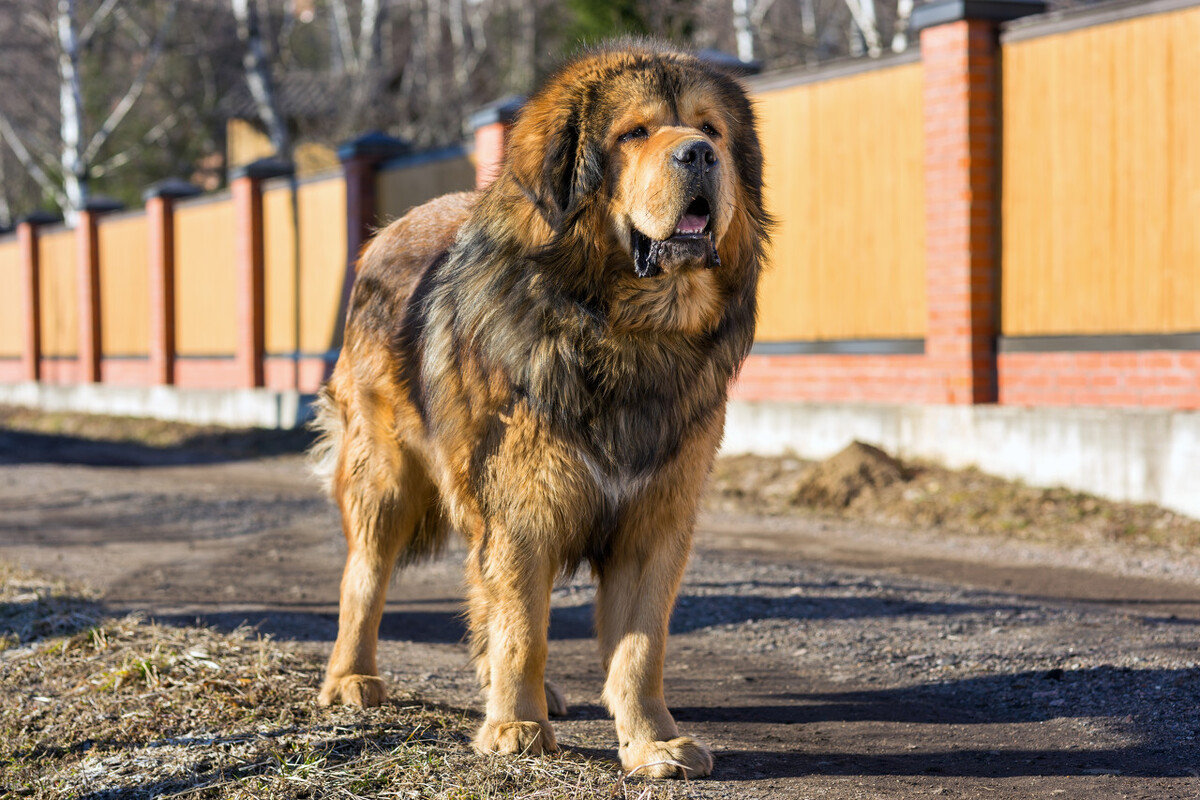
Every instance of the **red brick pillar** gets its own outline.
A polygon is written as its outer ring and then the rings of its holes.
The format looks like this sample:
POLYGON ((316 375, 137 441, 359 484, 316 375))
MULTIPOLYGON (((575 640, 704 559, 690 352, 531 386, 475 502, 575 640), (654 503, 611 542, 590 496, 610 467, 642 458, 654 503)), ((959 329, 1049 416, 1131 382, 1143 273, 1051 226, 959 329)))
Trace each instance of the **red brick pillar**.
POLYGON ((101 356, 102 352, 101 329, 100 276, 98 233, 98 217, 104 213, 122 208, 120 203, 105 198, 93 197, 79 213, 75 231, 78 304, 78 345, 79 381, 87 383, 95 383, 101 381, 101 356))
POLYGON ((39 212, 29 216, 19 222, 17 232, 22 268, 21 294, 24 313, 24 332, 21 362, 22 377, 29 381, 38 381, 41 376, 41 353, 40 264, 38 238, 40 225, 61 221, 59 217, 39 212))
POLYGON ((374 232, 384 221, 379 218, 377 195, 377 174, 381 163, 408 153, 411 148, 407 142, 379 132, 373 132, 344 143, 338 148, 338 157, 342 164, 346 191, 346 230, 347 252, 338 320, 335 326, 335 344, 341 341, 351 291, 354 283, 358 258, 363 248, 374 232))
POLYGON ((173 385, 175 381, 175 321, 174 204, 177 199, 193 196, 201 192, 199 187, 181 180, 168 180, 152 185, 143 195, 147 216, 150 307, 149 311, 150 331, 149 353, 150 383, 157 385, 173 385))
POLYGON ((926 198, 926 272, 927 312, 926 353, 933 401, 956 404, 985 403, 997 400, 996 351, 999 317, 999 252, 1000 230, 999 164, 1001 136, 999 22, 1045 10, 1042 0, 936 0, 913 11, 913 27, 919 31, 922 60, 926 198))
POLYGON ((347 257, 347 277, 345 283, 347 292, 353 281, 354 269, 362 248, 382 221, 378 215, 376 179, 378 168, 386 160, 406 154, 411 148, 407 142, 379 132, 373 132, 342 144, 337 151, 343 167, 346 190, 347 257))
POLYGON ((476 173, 476 190, 486 189, 499 174, 504 159, 507 131, 525 101, 523 97, 509 97, 486 106, 473 114, 468 123, 474 134, 474 149, 476 173))
POLYGON ((235 217, 235 263, 237 277, 238 327, 237 365, 238 385, 242 387, 260 387, 264 384, 265 311, 262 182, 268 178, 291 174, 292 165, 273 159, 264 159, 238 168, 231 176, 230 184, 235 217))

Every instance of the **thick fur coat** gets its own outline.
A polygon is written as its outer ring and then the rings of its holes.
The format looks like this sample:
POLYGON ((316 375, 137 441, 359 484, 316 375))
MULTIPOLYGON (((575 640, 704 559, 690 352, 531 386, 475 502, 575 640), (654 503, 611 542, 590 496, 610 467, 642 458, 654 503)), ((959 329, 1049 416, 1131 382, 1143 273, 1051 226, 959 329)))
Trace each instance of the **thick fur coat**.
POLYGON ((338 636, 319 699, 324 703, 379 704, 385 695, 375 662, 377 632, 393 567, 435 551, 455 529, 468 541, 469 626, 477 672, 487 691, 487 715, 474 743, 484 752, 535 753, 557 750, 549 715, 567 712, 562 695, 544 679, 551 589, 556 576, 587 564, 597 578, 596 629, 608 674, 602 697, 615 718, 622 765, 660 776, 706 776, 713 766, 708 748, 679 732, 663 700, 662 679, 668 619, 688 557, 698 498, 722 434, 727 389, 752 343, 758 277, 768 223, 761 196, 762 159, 751 105, 737 81, 694 57, 647 43, 627 43, 589 53, 564 66, 526 105, 510 132, 506 162, 496 182, 483 193, 448 195, 416 209, 381 232, 363 254, 348 313, 343 352, 320 401, 316 455, 341 511, 349 552, 342 583, 338 636))

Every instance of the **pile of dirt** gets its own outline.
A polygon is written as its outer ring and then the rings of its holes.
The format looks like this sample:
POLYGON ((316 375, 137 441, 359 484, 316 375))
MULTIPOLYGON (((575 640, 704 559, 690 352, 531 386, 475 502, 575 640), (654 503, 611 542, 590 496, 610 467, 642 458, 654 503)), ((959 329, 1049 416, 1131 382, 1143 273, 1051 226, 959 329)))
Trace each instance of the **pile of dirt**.
POLYGON ((835 455, 816 464, 793 457, 736 456, 717 460, 704 504, 710 511, 775 515, 820 514, 906 526, 941 529, 957 533, 997 535, 1012 538, 1073 544, 1102 541, 1183 551, 1200 547, 1200 521, 1151 504, 1115 502, 1064 487, 1041 488, 991 476, 975 468, 952 470, 927 462, 904 462, 872 446, 857 441, 835 455))
POLYGON ((793 503, 820 508, 844 509, 863 495, 877 496, 883 490, 905 479, 903 464, 882 450, 866 443, 855 441, 841 451, 828 459, 814 465, 803 474, 792 496, 793 503))

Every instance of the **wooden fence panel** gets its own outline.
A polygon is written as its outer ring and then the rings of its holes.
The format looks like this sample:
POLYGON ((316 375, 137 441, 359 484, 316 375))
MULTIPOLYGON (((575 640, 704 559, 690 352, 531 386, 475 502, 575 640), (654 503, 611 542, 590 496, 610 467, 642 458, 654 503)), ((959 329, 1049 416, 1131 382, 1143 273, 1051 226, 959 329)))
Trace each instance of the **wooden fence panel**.
POLYGON ((268 354, 291 353, 296 350, 296 273, 300 276, 299 298, 300 317, 299 350, 307 355, 323 354, 335 345, 341 332, 336 329, 346 269, 346 191, 344 178, 337 176, 298 183, 295 212, 290 187, 287 181, 273 182, 264 192, 265 343, 268 354), (300 225, 293 225, 293 212, 300 225))
POLYGON ((177 353, 182 356, 234 356, 237 350, 237 310, 238 306, 235 257, 235 226, 233 202, 228 195, 177 204, 175 221, 175 296, 177 353))
POLYGON ((475 185, 475 168, 473 162, 463 153, 453 152, 444 156, 435 153, 414 157, 411 164, 400 163, 393 168, 382 170, 377 177, 377 212, 382 223, 399 218, 412 208, 446 193, 473 190, 475 185))
POLYGON ((38 236, 40 289, 42 355, 46 357, 75 357, 78 352, 78 279, 76 267, 77 244, 74 230, 59 226, 43 228, 38 236))
POLYGON ((148 232, 145 212, 104 217, 98 222, 102 354, 108 357, 147 356, 149 352, 150 299, 149 294, 148 232))
POLYGON ((1037 335, 1173 333, 1200 330, 1200 190, 1200 136, 1200 57, 1195 44, 1200 33, 1200 9, 1191 9, 1004 44, 1003 52, 1004 88, 1002 280, 1002 332, 1008 336, 1037 335))
POLYGON ((22 288, 24 280, 24 272, 22 267, 20 245, 15 235, 6 235, 0 238, 0 285, 6 288, 0 292, 0 358, 16 358, 22 355, 24 340, 24 327, 25 313, 22 288))
POLYGON ((766 161, 765 176, 767 208, 779 218, 760 297, 759 340, 772 341, 923 337, 925 329, 924 193, 921 65, 905 64, 787 88, 763 91, 756 96, 766 161))

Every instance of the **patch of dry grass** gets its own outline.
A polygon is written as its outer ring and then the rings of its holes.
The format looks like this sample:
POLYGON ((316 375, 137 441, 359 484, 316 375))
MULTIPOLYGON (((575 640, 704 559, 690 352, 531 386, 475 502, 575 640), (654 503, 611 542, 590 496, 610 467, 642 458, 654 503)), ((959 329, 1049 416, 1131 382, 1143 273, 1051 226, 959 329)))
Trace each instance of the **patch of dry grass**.
POLYGON ((288 647, 246 629, 225 633, 206 628, 166 626, 132 616, 114 618, 65 584, 0 566, 0 697, 0 796, 105 800, 145 798, 426 798, 464 800, 475 798, 602 798, 632 800, 689 797, 689 786, 647 783, 621 774, 616 764, 569 752, 554 758, 479 757, 469 747, 470 732, 478 721, 471 712, 431 704, 410 693, 393 699, 380 709, 320 709, 315 702, 321 667, 288 647))

